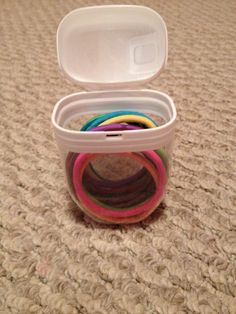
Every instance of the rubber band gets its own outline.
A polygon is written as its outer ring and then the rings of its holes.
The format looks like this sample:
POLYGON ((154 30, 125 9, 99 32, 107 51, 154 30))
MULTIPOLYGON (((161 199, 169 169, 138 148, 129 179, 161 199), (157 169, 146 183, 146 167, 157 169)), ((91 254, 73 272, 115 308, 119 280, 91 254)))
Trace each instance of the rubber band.
MULTIPOLYGON (((144 152, 145 155, 149 156, 156 165, 156 169, 144 158, 139 155, 135 153, 127 153, 117 154, 115 155, 125 156, 129 157, 143 164, 145 168, 149 171, 152 176, 154 180, 156 185, 156 189, 155 193, 146 203, 131 209, 127 210, 121 212, 108 209, 93 201, 86 193, 83 187, 82 180, 83 174, 86 167, 91 160, 97 157, 97 154, 80 154, 76 160, 74 165, 73 174, 73 181, 77 197, 81 202, 93 212, 100 214, 104 216, 121 217, 127 217, 140 214, 148 208, 153 207, 159 199, 163 195, 166 182, 166 174, 164 166, 159 156, 152 151, 144 152)), ((101 156, 101 154, 98 155, 101 156)))
POLYGON ((97 126, 90 129, 88 130, 91 131, 117 131, 121 130, 124 131, 129 130, 133 130, 142 129, 142 127, 140 127, 133 125, 129 124, 125 124, 113 123, 114 124, 103 125, 97 126))
POLYGON ((123 179, 115 181, 110 180, 102 178, 96 171, 93 167, 92 169, 90 164, 90 171, 86 169, 88 173, 88 175, 86 178, 87 182, 93 186, 93 184, 97 188, 104 189, 104 191, 108 191, 113 189, 115 187, 116 191, 121 192, 123 188, 129 184, 129 186, 124 189, 129 190, 131 186, 130 185, 133 182, 137 184, 143 184, 144 179, 147 179, 148 171, 144 168, 143 168, 137 172, 137 173, 130 177, 123 179))
POLYGON ((122 115, 124 116, 120 116, 109 119, 105 121, 100 124, 101 126, 110 124, 115 123, 120 123, 125 122, 129 123, 131 122, 140 123, 145 126, 149 128, 155 128, 156 126, 152 121, 147 118, 142 116, 130 115, 122 115))
MULTIPOLYGON (((97 213, 93 212, 88 208, 87 208, 82 204, 84 203, 79 203, 81 208, 86 212, 88 216, 99 222, 122 224, 123 223, 127 224, 130 223, 134 223, 142 220, 149 216, 155 209, 159 204, 161 200, 162 199, 160 199, 153 208, 150 208, 145 212, 141 214, 126 218, 124 217, 117 218, 108 216, 105 217, 97 213)), ((75 159, 78 157, 78 154, 71 153, 73 154, 69 154, 67 161, 68 166, 71 164, 69 163, 73 164, 75 159)), ((70 184, 72 190, 74 190, 74 187, 70 180, 69 181, 69 186, 70 184)), ((71 178, 72 174, 73 173, 68 172, 68 178, 71 178)), ((77 199, 76 198, 73 193, 72 192, 73 199, 77 199)), ((72 170, 74 168, 70 167, 68 167, 72 170)))
MULTIPOLYGON (((82 202, 86 204, 87 203, 88 205, 89 201, 88 203, 88 198, 86 198, 86 194, 82 195, 83 193, 81 192, 84 192, 80 189, 81 186, 78 185, 78 182, 81 182, 81 179, 80 181, 76 179, 74 183, 75 183, 75 187, 77 190, 77 192, 79 188, 80 190, 81 193, 76 193, 78 194, 77 195, 80 199, 81 195, 84 196, 83 201, 81 200, 82 202)), ((78 169, 80 169, 80 174, 84 167, 84 165, 78 164, 78 169)), ((103 208, 101 211, 101 213, 105 213, 106 209, 103 208)), ((76 162, 74 170, 75 169, 76 171, 76 168, 77 164, 76 162)), ((94 203, 95 208, 97 206, 99 205, 95 204, 94 203)), ((118 213, 118 217, 119 216, 124 214, 121 215, 121 213, 118 213)), ((107 214, 109 214, 109 209, 106 213, 107 214)), ((133 212, 136 213, 137 209, 133 212)), ((78 159, 75 161, 78 162, 79 159, 78 159)), ((96 211, 98 211, 98 207, 96 209, 96 211)), ((93 158, 94 158, 97 156, 95 155, 93 158)), ((84 160, 86 163, 86 158, 84 160)), ((111 211, 110 211, 111 214, 113 212, 111 211)), ((92 204, 90 201, 90 205, 92 204)), ((100 209, 102 208, 100 205, 100 209)), ((129 213, 128 213, 129 215, 131 214, 129 213)), ((75 171, 74 174, 75 175, 75 171)), ((75 180, 75 176, 74 177, 75 180)), ((113 214, 114 216, 114 213, 113 214)))
MULTIPOLYGON (((67 179, 72 196, 87 215, 99 222, 116 223, 133 223, 144 219, 152 213, 159 204, 164 196, 166 183, 167 183, 169 162, 167 152, 163 148, 156 151, 149 151, 138 153, 127 153, 103 154, 69 153, 66 161, 67 173, 67 179), (139 163, 143 167, 134 174, 126 178, 115 181, 103 178, 96 170, 92 164, 92 161, 99 157, 105 157, 110 157, 117 156, 129 158, 139 163)), ((81 130, 86 131, 104 132, 111 131, 130 131, 145 128, 153 128, 157 127, 157 123, 144 114, 133 111, 118 111, 110 113, 98 115, 88 120, 81 130)))
POLYGON ((156 122, 146 115, 142 113, 134 111, 124 110, 120 111, 117 111, 109 113, 99 115, 94 117, 87 121, 87 122, 81 129, 81 131, 87 131, 94 127, 95 127, 107 120, 115 117, 127 115, 131 115, 142 116, 147 118, 151 121, 152 121, 155 126, 158 126, 156 122))
POLYGON ((126 207, 130 207, 140 202, 145 199, 142 194, 143 192, 147 197, 147 190, 151 196, 155 188, 155 185, 149 173, 147 176, 143 176, 137 181, 129 185, 124 185, 117 188, 105 187, 99 184, 103 182, 101 180, 93 181, 95 180, 88 181, 83 185, 90 195, 91 194, 97 198, 97 200, 104 203, 104 201, 110 206, 116 205, 116 208, 112 208, 115 210, 120 208, 118 207, 123 207, 122 204, 126 207), (126 203, 129 202, 129 205, 126 203))

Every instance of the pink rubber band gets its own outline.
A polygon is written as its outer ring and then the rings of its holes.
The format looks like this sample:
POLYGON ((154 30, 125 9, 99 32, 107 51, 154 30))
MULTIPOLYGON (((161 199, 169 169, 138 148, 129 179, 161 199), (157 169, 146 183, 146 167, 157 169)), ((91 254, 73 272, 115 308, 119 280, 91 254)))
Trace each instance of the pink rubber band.
POLYGON ((84 190, 82 182, 84 172, 89 162, 93 159, 104 154, 81 154, 76 158, 73 169, 73 182, 78 199, 81 201, 82 205, 86 207, 90 213, 92 213, 104 216, 117 217, 117 218, 128 217, 138 215, 155 207, 163 196, 167 179, 165 168, 161 159, 154 151, 149 151, 142 153, 145 155, 152 161, 153 165, 148 162, 147 159, 143 158, 137 153, 121 153, 117 155, 129 157, 143 164, 145 168, 149 171, 153 178, 156 185, 156 190, 153 196, 144 203, 134 208, 128 209, 129 210, 116 211, 106 208, 94 202, 87 194, 84 190))

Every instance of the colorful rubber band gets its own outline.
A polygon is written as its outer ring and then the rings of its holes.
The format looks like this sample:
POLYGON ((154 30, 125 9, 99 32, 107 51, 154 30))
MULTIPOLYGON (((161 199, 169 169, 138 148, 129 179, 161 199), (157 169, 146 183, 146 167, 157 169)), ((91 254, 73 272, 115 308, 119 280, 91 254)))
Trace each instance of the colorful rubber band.
POLYGON ((149 128, 155 128, 156 126, 152 121, 147 118, 142 116, 132 115, 123 115, 109 119, 105 121, 100 124, 101 126, 110 124, 115 123, 120 123, 124 122, 129 123, 135 122, 136 123, 140 123, 145 126, 149 128))
MULTIPOLYGON (((66 161, 67 167, 67 177, 69 185, 73 198, 78 201, 81 208, 90 216, 97 221, 111 223, 130 223, 137 222, 147 217, 159 204, 163 197, 167 180, 168 172, 168 157, 164 149, 159 149, 156 151, 148 151, 140 153, 93 154, 77 153, 69 153, 66 161), (127 178, 116 181, 103 178, 96 170, 92 164, 92 161, 99 157, 108 156, 112 158, 114 156, 127 157, 139 163, 143 168, 133 175, 127 178)), ((145 128, 153 128, 157 127, 156 122, 151 119, 146 115, 135 111, 117 111, 106 114, 102 114, 91 119, 81 128, 81 131, 105 132, 110 131, 130 131, 145 128)))
POLYGON ((109 113, 99 115, 92 118, 81 128, 81 131, 87 131, 94 127, 98 126, 99 125, 105 121, 109 119, 114 118, 119 116, 130 115, 142 116, 147 118, 151 121, 152 121, 155 126, 157 126, 157 123, 145 114, 139 112, 126 110, 121 110, 123 111, 117 111, 109 113))
MULTIPOLYGON (((139 154, 133 153, 127 153, 117 154, 115 155, 125 156, 129 157, 137 161, 145 167, 149 171, 153 178, 156 185, 156 190, 154 194, 147 202, 129 210, 115 211, 111 209, 108 209, 93 201, 88 195, 84 189, 82 182, 83 174, 89 162, 93 159, 97 157, 97 154, 80 154, 76 160, 74 165, 73 174, 73 181, 77 197, 86 208, 89 208, 91 212, 99 214, 103 216, 120 217, 127 217, 136 215, 140 214, 156 204, 159 199, 163 196, 165 186, 167 179, 165 169, 162 161, 159 156, 152 151, 150 151, 143 153, 147 156, 155 163, 156 169, 144 158, 142 158, 139 154)), ((101 154, 98 155, 101 156, 101 154)))

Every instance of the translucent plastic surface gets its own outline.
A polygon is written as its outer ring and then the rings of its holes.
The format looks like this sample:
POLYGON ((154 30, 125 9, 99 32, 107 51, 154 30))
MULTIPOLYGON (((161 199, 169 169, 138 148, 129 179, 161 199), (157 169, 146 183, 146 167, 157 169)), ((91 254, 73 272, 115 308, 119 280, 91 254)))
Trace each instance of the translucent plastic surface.
POLYGON ((113 6, 102 6, 83 8, 70 12, 61 22, 58 29, 57 38, 58 60, 61 68, 66 75, 71 79, 88 88, 90 85, 94 89, 100 88, 104 89, 108 87, 136 85, 150 80, 161 72, 165 65, 167 57, 167 32, 165 24, 163 20, 158 13, 149 8, 141 6, 111 5, 113 6))
POLYGON ((164 197, 170 172, 170 164, 176 114, 175 108, 171 99, 163 93, 147 90, 145 91, 116 91, 79 93, 68 96, 58 102, 54 109, 52 120, 56 138, 61 156, 69 190, 73 199, 84 212, 95 220, 107 223, 132 223, 140 221, 150 215, 158 206, 164 197))

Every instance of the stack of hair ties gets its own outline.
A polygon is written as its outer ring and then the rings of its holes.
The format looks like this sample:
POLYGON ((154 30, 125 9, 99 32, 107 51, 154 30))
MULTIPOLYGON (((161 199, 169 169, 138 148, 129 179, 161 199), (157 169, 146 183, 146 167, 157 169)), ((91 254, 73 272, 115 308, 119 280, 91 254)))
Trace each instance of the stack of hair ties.
MULTIPOLYGON (((133 223, 143 220, 153 212, 162 200, 165 190, 168 174, 168 158, 167 153, 164 148, 154 151, 152 150, 141 152, 107 153, 109 154, 95 153, 69 153, 67 157, 66 164, 67 177, 71 191, 76 201, 87 214, 94 219, 100 222, 115 223, 119 224, 124 223, 133 223), (140 164, 143 167, 133 175, 124 179, 114 181, 102 177, 91 164, 95 159, 104 156, 115 157, 119 156, 129 158, 140 164)), ((80 130, 85 132, 94 131, 128 131, 158 127, 157 123, 144 114, 137 111, 117 111, 96 116, 89 120, 80 130)))

